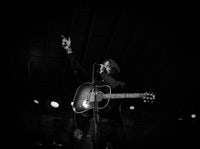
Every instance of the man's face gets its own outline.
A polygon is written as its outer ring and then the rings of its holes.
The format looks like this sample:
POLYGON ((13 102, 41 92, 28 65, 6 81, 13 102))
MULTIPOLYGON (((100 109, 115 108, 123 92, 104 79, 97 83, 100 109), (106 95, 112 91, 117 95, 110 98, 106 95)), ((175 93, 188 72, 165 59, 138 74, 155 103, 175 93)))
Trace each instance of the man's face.
POLYGON ((104 62, 104 65, 108 74, 110 74, 111 70, 109 61, 105 61, 107 62, 104 62))

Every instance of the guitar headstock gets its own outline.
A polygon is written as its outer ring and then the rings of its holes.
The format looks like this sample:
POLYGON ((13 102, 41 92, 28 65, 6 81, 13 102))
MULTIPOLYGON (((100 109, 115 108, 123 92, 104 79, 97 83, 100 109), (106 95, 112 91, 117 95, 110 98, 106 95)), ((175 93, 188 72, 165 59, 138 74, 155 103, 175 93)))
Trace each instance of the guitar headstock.
POLYGON ((144 93, 142 98, 144 99, 144 102, 151 103, 153 103, 155 100, 155 94, 154 93, 150 93, 146 92, 147 93, 144 93))

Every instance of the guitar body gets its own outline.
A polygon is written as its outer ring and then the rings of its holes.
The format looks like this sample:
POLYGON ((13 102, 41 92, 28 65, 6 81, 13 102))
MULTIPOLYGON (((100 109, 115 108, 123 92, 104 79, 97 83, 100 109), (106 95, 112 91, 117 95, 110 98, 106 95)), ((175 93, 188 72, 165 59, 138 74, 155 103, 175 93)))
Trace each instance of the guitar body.
POLYGON ((96 86, 95 91, 93 84, 89 82, 84 82, 86 83, 81 84, 76 91, 73 102, 72 107, 74 112, 78 113, 82 113, 87 111, 93 108, 94 108, 95 99, 95 97, 98 103, 98 109, 104 109, 108 104, 110 99, 102 99, 101 96, 103 94, 109 94, 111 93, 111 89, 109 85, 96 86))

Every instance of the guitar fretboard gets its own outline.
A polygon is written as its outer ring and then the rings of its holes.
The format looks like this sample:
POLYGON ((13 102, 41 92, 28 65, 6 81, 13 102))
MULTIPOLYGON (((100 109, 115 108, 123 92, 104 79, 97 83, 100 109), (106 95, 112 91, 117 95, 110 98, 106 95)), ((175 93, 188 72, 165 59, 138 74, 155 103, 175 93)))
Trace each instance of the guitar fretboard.
POLYGON ((117 98, 115 99, 119 98, 117 99, 122 98, 137 98, 145 96, 143 95, 145 94, 137 93, 117 93, 115 94, 103 94, 103 98, 106 99, 111 98, 109 99, 114 99, 117 98))

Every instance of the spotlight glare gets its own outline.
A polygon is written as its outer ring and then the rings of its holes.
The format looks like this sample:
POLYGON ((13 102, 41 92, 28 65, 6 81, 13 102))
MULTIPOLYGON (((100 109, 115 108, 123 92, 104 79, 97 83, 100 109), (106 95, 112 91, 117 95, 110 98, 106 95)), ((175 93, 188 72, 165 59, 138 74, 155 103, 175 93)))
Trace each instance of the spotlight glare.
POLYGON ((134 106, 130 106, 129 108, 130 110, 134 110, 136 108, 134 106))
POLYGON ((53 108, 58 108, 59 107, 59 103, 55 101, 51 101, 50 104, 53 108))
POLYGON ((34 102, 34 103, 39 104, 39 101, 35 99, 34 102))
POLYGON ((177 119, 180 120, 180 121, 184 119, 180 117, 177 119))
POLYGON ((191 118, 196 118, 196 114, 191 114, 191 118))

